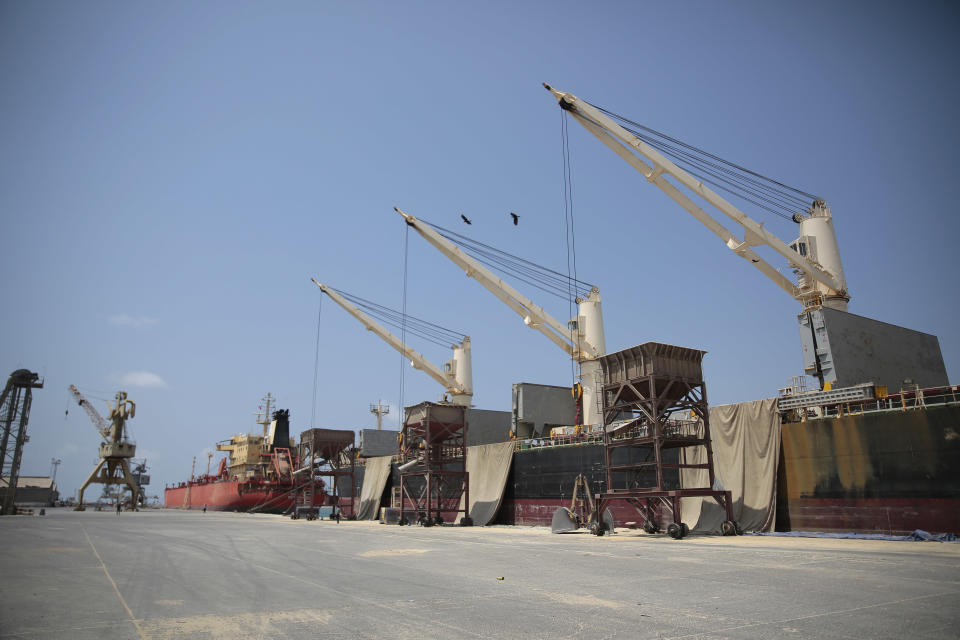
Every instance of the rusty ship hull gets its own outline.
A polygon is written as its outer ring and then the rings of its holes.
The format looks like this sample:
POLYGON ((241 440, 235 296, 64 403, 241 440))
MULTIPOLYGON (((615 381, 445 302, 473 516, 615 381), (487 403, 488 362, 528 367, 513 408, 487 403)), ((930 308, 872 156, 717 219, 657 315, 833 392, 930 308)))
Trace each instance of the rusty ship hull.
POLYGON ((271 483, 243 482, 232 480, 215 480, 209 482, 197 481, 184 483, 165 489, 165 504, 166 508, 203 509, 226 511, 248 511, 252 509, 266 513, 285 513, 292 507, 294 497, 290 486, 279 486, 271 483))
POLYGON ((777 495, 777 528, 783 530, 824 531, 849 531, 903 535, 918 529, 933 532, 960 532, 960 405, 950 404, 913 410, 870 413, 783 424, 777 495))

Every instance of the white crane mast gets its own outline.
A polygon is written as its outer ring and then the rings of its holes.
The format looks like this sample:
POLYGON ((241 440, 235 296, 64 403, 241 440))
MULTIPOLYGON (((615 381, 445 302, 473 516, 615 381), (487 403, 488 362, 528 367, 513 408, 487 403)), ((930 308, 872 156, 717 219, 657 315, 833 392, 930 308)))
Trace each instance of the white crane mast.
POLYGON ((456 405, 470 406, 473 394, 472 383, 471 344, 469 337, 465 337, 461 343, 452 345, 453 359, 445 363, 442 370, 430 362, 422 355, 408 346, 399 339, 332 288, 311 278, 314 283, 335 302, 363 324, 367 330, 371 331, 404 356, 409 359, 413 367, 424 372, 445 388, 449 401, 456 405))
POLYGON ((782 289, 803 304, 804 308, 821 305, 845 311, 849 297, 842 268, 830 211, 821 198, 816 200, 808 211, 809 217, 795 215, 794 220, 800 223, 801 236, 789 246, 694 177, 591 105, 571 94, 555 90, 550 85, 544 84, 568 113, 585 128, 721 238, 729 249, 752 264, 782 289), (743 228, 743 239, 739 238, 701 208, 689 197, 666 179, 665 175, 672 177, 702 198, 743 228), (792 282, 757 254, 751 247, 766 245, 785 258, 798 275, 798 285, 792 282))
POLYGON ((595 286, 585 299, 578 299, 578 316, 570 321, 566 327, 537 305, 510 286, 427 224, 395 207, 397 211, 413 229, 438 250, 499 299, 522 318, 525 325, 541 333, 562 349, 581 365, 581 377, 583 389, 584 424, 597 424, 603 422, 598 403, 598 388, 601 383, 598 358, 606 353, 600 292, 595 286))

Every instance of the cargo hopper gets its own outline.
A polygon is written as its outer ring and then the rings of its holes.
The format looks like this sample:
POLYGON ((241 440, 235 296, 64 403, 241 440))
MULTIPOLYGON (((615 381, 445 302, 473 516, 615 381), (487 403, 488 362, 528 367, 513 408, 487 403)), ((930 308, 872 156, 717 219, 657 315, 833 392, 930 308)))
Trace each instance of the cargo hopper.
POLYGON ((217 450, 228 453, 220 462, 216 472, 195 476, 189 480, 165 488, 164 503, 167 508, 204 509, 227 511, 257 511, 269 513, 285 513, 291 509, 294 501, 294 484, 293 471, 295 467, 294 445, 289 436, 289 413, 285 410, 278 410, 271 415, 272 396, 268 393, 257 423, 264 428, 261 434, 244 434, 232 436, 229 440, 217 443, 217 450))

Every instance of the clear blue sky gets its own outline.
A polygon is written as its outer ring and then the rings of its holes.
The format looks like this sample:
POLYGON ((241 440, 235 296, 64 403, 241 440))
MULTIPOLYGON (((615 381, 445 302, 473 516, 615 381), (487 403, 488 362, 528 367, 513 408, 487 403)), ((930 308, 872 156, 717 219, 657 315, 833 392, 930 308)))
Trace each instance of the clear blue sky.
MULTIPOLYGON (((828 200, 833 210, 851 296, 850 311, 938 335, 952 382, 960 366, 956 184, 958 175, 958 11, 954 3, 806 2, 548 2, 515 3, 213 2, 202 3, 0 2, 0 209, 3 229, 0 376, 22 367, 41 372, 47 383, 35 396, 22 474, 47 474, 51 457, 63 458, 58 477, 63 493, 72 494, 96 462, 97 438, 79 407, 68 408, 67 385, 78 384, 98 405, 124 387, 139 407, 130 427, 154 475, 150 494, 189 476, 191 460, 234 433, 247 432, 261 397, 270 390, 291 413, 292 427, 370 428, 372 402, 399 403, 400 357, 326 298, 320 317, 320 373, 315 425, 311 425, 319 292, 309 277, 390 306, 401 306, 404 227, 393 206, 565 272, 561 112, 540 84, 545 82, 828 200), (519 227, 509 225, 510 210, 522 215, 519 227), (460 211, 475 222, 458 228, 460 211)), ((578 273, 602 289, 609 351, 652 340, 705 349, 709 397, 714 404, 770 397, 802 368, 794 302, 573 122, 570 131, 578 273)), ((563 354, 418 237, 410 235, 408 311, 473 337, 475 406, 509 411, 512 382, 570 384, 570 364, 563 354)), ((406 404, 435 399, 440 387, 406 365, 406 404)), ((758 213, 769 229, 789 242, 797 233, 793 224, 758 213)), ((450 356, 444 348, 413 344, 438 364, 450 356)), ((529 292, 563 320, 567 305, 529 292)))

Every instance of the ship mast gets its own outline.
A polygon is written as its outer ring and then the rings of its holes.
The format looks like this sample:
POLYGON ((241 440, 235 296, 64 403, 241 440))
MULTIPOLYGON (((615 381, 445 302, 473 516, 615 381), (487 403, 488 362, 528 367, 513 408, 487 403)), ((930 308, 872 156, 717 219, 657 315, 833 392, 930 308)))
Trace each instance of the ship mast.
POLYGON ((382 422, 383 416, 389 414, 390 411, 388 406, 382 404, 382 401, 378 401, 376 405, 370 404, 370 412, 376 415, 377 419, 377 429, 378 431, 382 430, 382 422))
POLYGON ((267 396, 261 400, 265 403, 263 413, 257 413, 258 418, 257 423, 263 425, 263 437, 267 438, 269 426, 271 422, 271 404, 273 399, 271 393, 268 392, 267 396))

